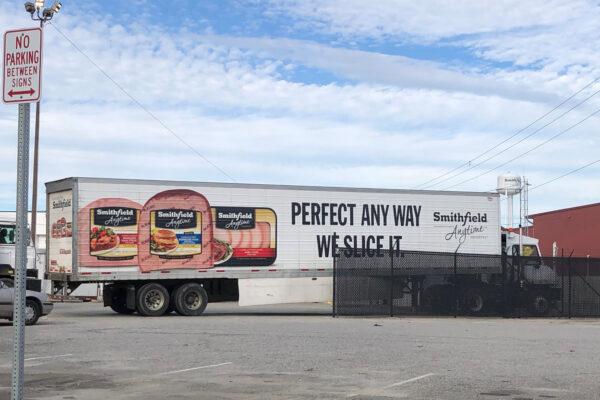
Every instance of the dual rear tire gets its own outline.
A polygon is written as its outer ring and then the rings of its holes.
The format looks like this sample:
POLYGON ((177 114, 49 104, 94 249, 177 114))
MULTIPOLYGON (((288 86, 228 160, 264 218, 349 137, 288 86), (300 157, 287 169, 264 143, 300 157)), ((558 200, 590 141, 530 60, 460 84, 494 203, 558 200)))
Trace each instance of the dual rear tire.
POLYGON ((178 287, 172 291, 171 298, 172 307, 179 315, 188 316, 196 316, 202 314, 206 308, 208 301, 207 293, 201 285, 196 283, 187 283, 178 287))
POLYGON ((174 309, 178 314, 186 316, 196 316, 203 313, 208 303, 208 297, 204 288, 199 283, 186 283, 172 289, 170 293, 164 286, 159 283, 147 283, 139 288, 136 292, 136 309, 141 316, 160 316, 174 309))

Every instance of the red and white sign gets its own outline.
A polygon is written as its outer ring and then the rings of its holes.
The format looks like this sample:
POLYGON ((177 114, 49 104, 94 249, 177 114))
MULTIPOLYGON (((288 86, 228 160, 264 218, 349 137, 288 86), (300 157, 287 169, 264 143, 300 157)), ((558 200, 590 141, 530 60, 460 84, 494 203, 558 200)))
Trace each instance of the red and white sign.
POLYGON ((6 103, 20 103, 35 102, 40 99, 41 83, 42 55, 42 30, 39 28, 29 28, 16 30, 6 31, 4 35, 3 80, 3 101, 6 103))

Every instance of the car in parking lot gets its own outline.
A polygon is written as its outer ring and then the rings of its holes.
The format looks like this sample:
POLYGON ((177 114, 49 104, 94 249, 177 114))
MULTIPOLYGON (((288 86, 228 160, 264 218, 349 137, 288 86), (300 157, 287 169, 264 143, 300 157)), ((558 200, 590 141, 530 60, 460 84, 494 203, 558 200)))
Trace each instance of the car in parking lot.
MULTIPOLYGON (((45 293, 31 290, 26 290, 26 298, 25 321, 26 325, 34 325, 41 316, 47 315, 53 310, 53 303, 49 301, 48 297, 45 293)), ((12 279, 4 278, 6 279, 0 279, 0 318, 12 320, 13 316, 14 288, 14 283, 12 279)))

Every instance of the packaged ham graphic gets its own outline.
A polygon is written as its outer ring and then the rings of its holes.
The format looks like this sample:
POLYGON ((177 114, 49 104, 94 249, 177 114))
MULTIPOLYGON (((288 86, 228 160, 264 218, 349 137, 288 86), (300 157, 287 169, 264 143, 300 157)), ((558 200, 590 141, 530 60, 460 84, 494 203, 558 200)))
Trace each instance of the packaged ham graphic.
POLYGON ((213 256, 215 265, 230 266, 265 266, 273 264, 276 258, 276 216, 273 210, 265 208, 227 207, 216 207, 212 209, 215 227, 214 231, 213 256))
POLYGON ((140 257, 139 264, 142 271, 189 268, 206 269, 212 267, 212 248, 213 232, 212 217, 209 204, 206 198, 195 191, 180 189, 166 191, 159 193, 148 200, 142 209, 139 227, 140 257))
POLYGON ((85 207, 79 210, 78 216, 79 244, 79 258, 81 266, 130 266, 138 264, 138 224, 141 205, 128 199, 116 198, 104 198, 92 202, 85 207))

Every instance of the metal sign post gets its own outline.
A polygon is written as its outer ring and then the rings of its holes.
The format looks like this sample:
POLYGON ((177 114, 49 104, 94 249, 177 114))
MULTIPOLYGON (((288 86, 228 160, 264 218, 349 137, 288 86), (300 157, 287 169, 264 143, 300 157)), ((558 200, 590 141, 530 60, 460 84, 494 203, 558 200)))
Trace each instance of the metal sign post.
POLYGON ((29 145, 30 103, 26 103, 18 105, 18 154, 17 173, 16 238, 15 283, 14 287, 13 336, 13 345, 12 400, 23 400, 24 367, 25 339, 25 314, 26 292, 27 246, 29 238, 27 225, 28 189, 29 165, 29 145))
POLYGON ((5 103, 18 103, 18 142, 16 200, 16 250, 14 279, 13 340, 12 400, 23 400, 25 339, 26 274, 27 262, 27 248, 29 237, 27 218, 28 206, 30 107, 29 103, 40 100, 42 55, 42 32, 40 27, 7 31, 4 35, 3 78, 3 99, 5 103))

